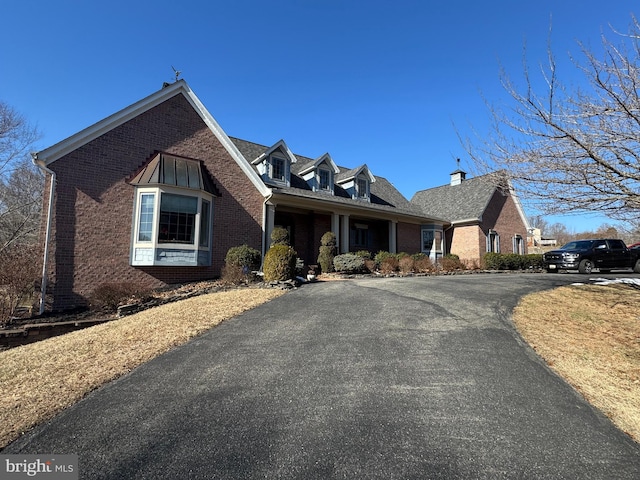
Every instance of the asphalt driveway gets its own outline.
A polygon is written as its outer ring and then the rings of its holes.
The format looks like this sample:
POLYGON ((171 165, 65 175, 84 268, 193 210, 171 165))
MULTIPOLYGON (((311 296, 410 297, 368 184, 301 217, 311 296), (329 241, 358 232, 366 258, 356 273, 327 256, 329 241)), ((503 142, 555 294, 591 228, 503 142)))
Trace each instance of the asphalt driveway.
POLYGON ((227 322, 99 390, 43 426, 8 446, 2 453, 79 454, 81 478, 141 479, 342 478, 463 479, 478 478, 621 479, 640 478, 640 448, 549 370, 521 340, 510 323, 509 313, 522 294, 581 279, 578 275, 502 274, 394 279, 372 279, 318 283, 301 288, 227 322))

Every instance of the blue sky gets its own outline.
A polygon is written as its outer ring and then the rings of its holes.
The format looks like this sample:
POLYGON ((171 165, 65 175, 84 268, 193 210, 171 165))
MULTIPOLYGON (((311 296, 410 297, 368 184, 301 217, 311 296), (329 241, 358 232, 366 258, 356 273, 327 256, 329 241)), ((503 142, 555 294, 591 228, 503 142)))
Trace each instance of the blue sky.
MULTIPOLYGON (((633 13, 639 14, 637 1, 474 1, 247 0, 219 1, 114 0, 109 2, 8 0, 3 5, 3 28, 0 32, 0 97, 38 126, 44 135, 36 147, 45 148, 158 90, 164 81, 173 81, 173 65, 229 135, 269 145, 283 138, 293 152, 314 158, 328 151, 339 165, 353 167, 366 163, 374 174, 388 178, 408 199, 417 191, 447 183, 459 157, 463 169, 471 170, 458 136, 486 131, 491 118, 483 98, 499 105, 506 98, 499 79, 501 66, 516 79, 522 72, 524 43, 530 66, 545 61, 549 28, 553 23, 552 47, 559 59, 560 78, 566 83, 579 82, 567 53, 579 54, 578 40, 598 50, 601 32, 611 36, 609 24, 625 32, 633 13)), ((560 220, 577 233, 610 221, 600 217, 546 217, 551 222, 560 220)))

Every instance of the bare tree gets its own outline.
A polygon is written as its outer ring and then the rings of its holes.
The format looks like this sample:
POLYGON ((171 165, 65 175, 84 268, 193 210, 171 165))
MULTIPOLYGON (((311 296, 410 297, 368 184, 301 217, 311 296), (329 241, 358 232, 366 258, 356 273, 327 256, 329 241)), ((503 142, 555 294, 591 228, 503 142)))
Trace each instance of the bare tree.
POLYGON ((466 139, 466 148, 480 174, 503 168, 522 198, 544 214, 599 212, 615 219, 633 222, 640 221, 640 24, 633 16, 629 32, 624 35, 611 30, 620 43, 615 44, 602 35, 603 57, 599 58, 581 43, 582 60, 572 59, 575 67, 586 81, 581 88, 570 89, 559 81, 555 57, 549 47, 547 66, 541 67, 543 86, 537 94, 528 67, 524 69, 525 88, 520 89, 503 73, 501 82, 515 105, 507 109, 490 107, 493 124, 492 134, 479 140, 477 145, 466 139))
POLYGON ((39 170, 29 161, 28 151, 39 137, 39 131, 27 122, 25 118, 14 109, 4 102, 0 101, 0 253, 11 245, 18 243, 32 243, 36 241, 40 214, 43 177, 39 170))
POLYGON ((32 244, 37 241, 40 222, 40 217, 42 205, 42 194, 44 178, 42 172, 26 158, 15 163, 10 175, 6 181, 0 180, 0 252, 13 244, 32 244))

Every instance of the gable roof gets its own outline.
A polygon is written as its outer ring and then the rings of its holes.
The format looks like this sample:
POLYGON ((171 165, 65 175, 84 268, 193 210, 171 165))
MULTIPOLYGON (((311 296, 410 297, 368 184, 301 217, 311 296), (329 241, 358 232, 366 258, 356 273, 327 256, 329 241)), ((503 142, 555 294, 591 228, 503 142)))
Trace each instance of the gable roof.
POLYGON ((368 178, 370 183, 375 183, 376 179, 371 173, 369 169, 366 164, 360 166, 346 171, 342 171, 338 174, 336 178, 336 182, 341 184, 346 182, 352 180, 359 175, 364 172, 368 178))
POLYGON ((463 181, 457 185, 447 185, 419 191, 412 197, 411 203, 420 208, 425 214, 448 219, 451 223, 481 222, 484 213, 491 199, 498 188, 496 174, 488 174, 463 181))
POLYGON ((242 155, 216 121, 193 92, 184 80, 179 80, 174 83, 164 87, 160 90, 117 112, 48 148, 33 154, 34 162, 47 166, 66 155, 143 113, 159 105, 165 101, 177 95, 182 95, 199 115, 203 121, 258 190, 265 196, 269 195, 271 191, 261 180, 257 173, 242 155))
POLYGON ((298 172, 299 175, 304 175, 314 170, 319 167, 322 163, 326 163, 332 170, 334 174, 339 174, 340 170, 331 157, 329 153, 325 153, 312 162, 307 166, 303 169, 298 172))
MULTIPOLYGON (((286 144, 285 141, 281 139, 275 144, 259 155, 254 159, 250 161, 252 165, 256 165, 260 163, 267 157, 275 151, 279 150, 285 154, 288 157, 292 164, 297 162, 297 158, 290 150, 286 144)), ((248 160, 252 157, 246 157, 248 160)))

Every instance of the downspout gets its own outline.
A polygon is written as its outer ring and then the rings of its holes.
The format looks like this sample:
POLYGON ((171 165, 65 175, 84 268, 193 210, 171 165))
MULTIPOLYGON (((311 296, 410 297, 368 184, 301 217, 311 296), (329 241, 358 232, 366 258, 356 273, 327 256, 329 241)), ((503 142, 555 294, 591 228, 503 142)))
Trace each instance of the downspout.
POLYGON ((50 185, 49 200, 46 226, 44 247, 42 276, 41 289, 41 294, 39 310, 39 315, 43 315, 45 308, 46 293, 47 283, 47 269, 51 228, 53 209, 53 204, 56 181, 56 176, 55 172, 47 168, 43 160, 38 160, 37 153, 32 153, 32 160, 34 164, 44 172, 50 174, 50 185))

